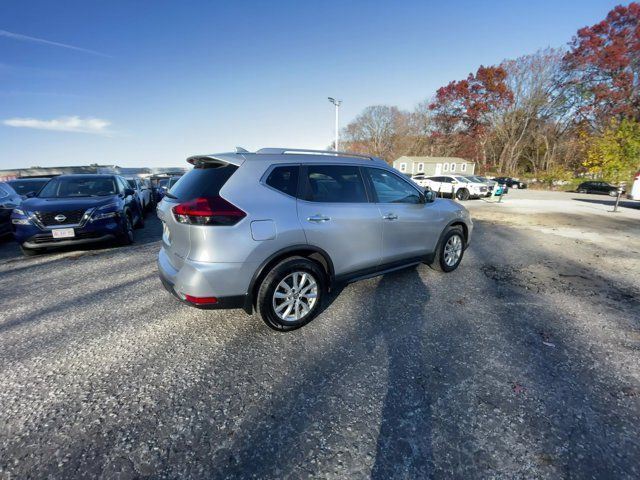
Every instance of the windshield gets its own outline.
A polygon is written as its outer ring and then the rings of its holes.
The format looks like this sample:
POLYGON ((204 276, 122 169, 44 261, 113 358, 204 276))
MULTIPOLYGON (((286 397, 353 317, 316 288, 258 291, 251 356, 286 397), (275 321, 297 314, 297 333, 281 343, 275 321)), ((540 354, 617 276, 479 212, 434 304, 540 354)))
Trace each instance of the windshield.
POLYGON ((7 182, 19 195, 24 196, 32 193, 36 193, 47 183, 49 179, 43 179, 41 180, 14 180, 7 182))
POLYGON ((457 177, 453 177, 457 180, 464 183, 468 183, 471 181, 468 179, 463 177, 455 176, 457 177))
POLYGON ((135 180, 131 179, 127 179, 128 184, 132 189, 136 189, 136 184, 135 180))
POLYGON ((84 197, 106 196, 115 195, 117 191, 116 185, 112 177, 88 177, 68 178, 55 178, 48 182, 40 192, 38 197, 45 198, 61 198, 84 197))

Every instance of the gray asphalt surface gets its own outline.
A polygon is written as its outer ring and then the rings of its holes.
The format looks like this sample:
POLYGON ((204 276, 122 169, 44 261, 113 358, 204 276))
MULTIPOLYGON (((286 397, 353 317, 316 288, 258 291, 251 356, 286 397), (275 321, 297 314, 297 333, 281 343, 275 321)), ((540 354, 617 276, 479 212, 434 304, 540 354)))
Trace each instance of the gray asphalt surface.
POLYGON ((324 312, 305 328, 285 335, 268 329, 259 319, 237 311, 204 312, 181 304, 162 289, 154 268, 160 233, 159 221, 149 216, 146 229, 136 231, 137 244, 123 248, 97 248, 22 259, 13 243, 0 243, 0 478, 427 478, 640 478, 640 294, 633 283, 598 267, 593 252, 573 240, 478 219, 474 240, 457 272, 442 275, 423 266, 346 286, 332 296, 324 312))

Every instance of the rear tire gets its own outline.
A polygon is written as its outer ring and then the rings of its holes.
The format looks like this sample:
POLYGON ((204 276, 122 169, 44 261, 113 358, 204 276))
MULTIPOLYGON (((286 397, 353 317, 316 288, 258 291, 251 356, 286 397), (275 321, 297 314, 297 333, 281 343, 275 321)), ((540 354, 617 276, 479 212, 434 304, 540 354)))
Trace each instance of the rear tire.
POLYGON ((456 193, 456 198, 461 201, 465 201, 469 199, 470 195, 469 191, 465 188, 460 188, 456 193))
POLYGON ((302 327, 313 319, 318 313, 323 300, 326 289, 326 276, 322 268, 316 263, 306 258, 297 256, 285 259, 274 266, 263 279, 258 290, 256 308, 263 321, 272 329, 280 331, 290 331, 302 327))
POLYGON ((452 226, 447 229, 436 249, 436 252, 432 262, 429 265, 432 269, 444 272, 450 272, 456 269, 459 265, 463 257, 466 245, 463 231, 460 226, 452 226))

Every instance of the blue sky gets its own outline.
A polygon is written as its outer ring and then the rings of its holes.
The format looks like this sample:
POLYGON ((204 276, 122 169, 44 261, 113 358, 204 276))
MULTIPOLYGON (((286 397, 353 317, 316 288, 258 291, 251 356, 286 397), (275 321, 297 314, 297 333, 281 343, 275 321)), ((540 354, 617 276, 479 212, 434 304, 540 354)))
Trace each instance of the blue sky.
POLYGON ((334 112, 326 96, 342 98, 341 119, 342 126, 370 104, 391 104, 410 110, 450 80, 462 78, 482 64, 493 64, 547 47, 565 46, 578 28, 600 21, 617 2, 604 0, 522 1, 347 1, 331 2, 291 1, 220 2, 208 1, 49 1, 4 0, 0 22, 0 169, 32 166, 75 165, 92 163, 144 166, 182 165, 187 155, 231 150, 237 145, 252 149, 268 146, 324 148, 333 140, 334 112))

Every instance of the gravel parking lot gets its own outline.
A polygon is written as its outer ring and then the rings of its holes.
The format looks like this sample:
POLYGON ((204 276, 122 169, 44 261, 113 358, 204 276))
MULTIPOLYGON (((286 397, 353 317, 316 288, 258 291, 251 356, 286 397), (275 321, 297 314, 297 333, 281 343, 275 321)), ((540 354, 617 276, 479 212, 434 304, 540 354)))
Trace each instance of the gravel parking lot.
POLYGON ((625 202, 620 213, 609 213, 613 199, 600 196, 514 190, 499 204, 482 200, 465 202, 475 219, 475 237, 458 271, 442 275, 424 266, 352 284, 335 293, 321 315, 305 328, 286 334, 271 331, 257 318, 238 311, 207 312, 183 306, 161 288, 155 265, 161 229, 158 220, 150 216, 131 247, 86 249, 22 258, 13 242, 0 243, 0 478, 309 478, 640 478, 640 203, 625 202))

